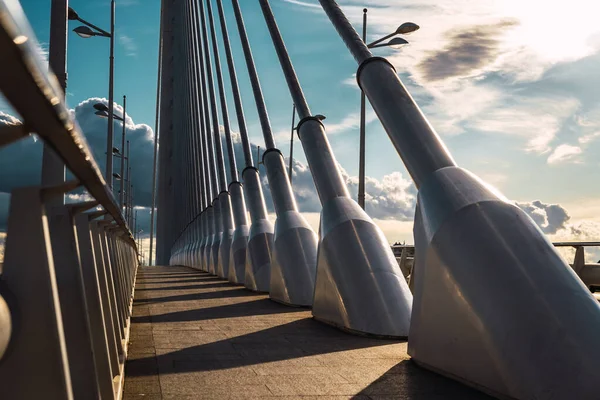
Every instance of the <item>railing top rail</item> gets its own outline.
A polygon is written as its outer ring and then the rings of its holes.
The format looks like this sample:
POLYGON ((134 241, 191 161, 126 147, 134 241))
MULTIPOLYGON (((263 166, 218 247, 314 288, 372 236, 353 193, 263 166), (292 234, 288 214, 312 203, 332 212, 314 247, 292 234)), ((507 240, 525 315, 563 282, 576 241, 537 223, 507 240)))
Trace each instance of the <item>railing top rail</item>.
MULTIPOLYGON (((554 247, 600 247, 600 241, 567 241, 563 242, 553 242, 554 247)), ((414 248, 414 245, 398 245, 396 244, 391 246, 393 248, 414 248)))
POLYGON ((0 54, 2 54, 2 71, 0 75, 0 90, 9 102, 22 117, 25 126, 29 132, 34 132, 50 146, 84 187, 113 218, 117 223, 131 234, 111 191, 108 186, 77 123, 72 117, 63 99, 62 90, 55 75, 45 65, 38 52, 39 46, 26 17, 18 1, 14 0, 0 0, 0 54))
POLYGON ((578 241, 574 241, 572 242, 556 242, 552 244, 556 247, 593 247, 600 246, 600 242, 590 242, 578 241))

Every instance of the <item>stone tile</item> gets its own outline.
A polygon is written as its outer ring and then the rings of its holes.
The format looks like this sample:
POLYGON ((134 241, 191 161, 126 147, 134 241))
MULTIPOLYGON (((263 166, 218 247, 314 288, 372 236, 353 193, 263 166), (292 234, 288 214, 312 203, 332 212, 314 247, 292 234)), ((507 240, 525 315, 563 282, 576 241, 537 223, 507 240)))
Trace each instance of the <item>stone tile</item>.
POLYGON ((123 395, 124 400, 161 400, 165 398, 160 394, 156 394, 134 393, 127 393, 126 391, 123 395))
POLYGON ((142 377, 130 376, 125 379, 124 389, 124 393, 129 394, 137 394, 141 395, 156 394, 160 394, 161 390, 158 375, 151 376, 144 376, 142 377))
POLYGON ((269 300, 267 295, 254 293, 198 271, 182 267, 153 267, 140 269, 134 303, 124 395, 124 399, 304 399, 334 400, 343 399, 481 399, 483 395, 455 382, 421 369, 408 361, 407 342, 384 340, 354 336, 314 321, 310 310, 289 308, 269 300))

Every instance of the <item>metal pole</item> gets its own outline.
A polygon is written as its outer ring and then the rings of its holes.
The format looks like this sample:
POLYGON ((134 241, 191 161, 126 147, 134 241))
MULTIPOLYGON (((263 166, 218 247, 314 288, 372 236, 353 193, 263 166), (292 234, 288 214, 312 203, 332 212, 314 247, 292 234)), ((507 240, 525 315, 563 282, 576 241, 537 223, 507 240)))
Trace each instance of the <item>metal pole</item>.
POLYGON ((449 152, 401 81, 393 66, 384 59, 373 56, 334 0, 320 0, 320 4, 359 65, 357 79, 419 190, 418 194, 414 230, 416 256, 411 279, 414 289, 414 303, 407 351, 417 364, 471 385, 498 398, 596 398, 600 371, 592 367, 600 357, 600 343, 597 339, 600 323, 598 303, 530 217, 471 173, 455 165, 449 152), (548 362, 548 354, 552 354, 552 362, 548 362), (536 350, 530 351, 533 342, 536 350))
POLYGON ((196 151, 197 123, 197 109, 196 102, 197 94, 194 76, 194 65, 192 59, 192 55, 195 51, 195 38, 193 32, 193 14, 191 2, 187 1, 186 23, 187 43, 186 48, 187 52, 186 59, 191 61, 186 64, 186 75, 187 85, 186 90, 187 108, 187 123, 188 137, 187 142, 189 162, 189 189, 190 193, 189 198, 191 203, 189 206, 190 214, 186 226, 186 244, 185 257, 186 265, 191 267, 195 266, 196 226, 196 220, 200 212, 200 186, 198 180, 198 159, 196 151))
MULTIPOLYGON (((56 76, 63 90, 63 97, 66 92, 67 78, 67 45, 68 13, 68 0, 52 0, 51 7, 51 19, 49 53, 49 66, 56 76)), ((65 167, 62 161, 49 146, 44 143, 43 149, 41 179, 43 186, 54 186, 60 184, 65 181, 65 167)), ((47 201, 47 204, 59 205, 64 203, 64 196, 55 196, 47 201)))
POLYGON ((314 293, 313 314, 315 318, 351 331, 388 336, 407 337, 410 324, 412 297, 405 279, 381 230, 350 196, 327 137, 321 117, 312 115, 289 56, 268 0, 259 0, 260 5, 291 94, 299 114, 298 135, 303 147, 322 206, 320 225, 318 274, 314 293))
MULTIPOLYGON (((307 122, 311 120, 316 123, 311 124, 322 129, 323 125, 318 118, 312 115, 308 104, 306 100, 277 25, 268 0, 259 0, 261 7, 285 77, 288 84, 290 94, 297 109, 300 120, 298 127, 300 135, 300 128, 307 122)), ((336 162, 330 149, 326 152, 321 151, 324 149, 317 149, 313 152, 305 148, 309 163, 312 161, 319 166, 319 171, 313 171, 313 176, 322 204, 333 198, 341 196, 348 197, 348 192, 336 162)), ((326 142, 326 136, 322 139, 326 142)), ((327 140, 327 148, 329 144, 327 140)))
MULTIPOLYGON (((366 148, 365 150, 366 142, 366 98, 364 93, 361 89, 360 129, 359 146, 359 174, 358 197, 358 203, 363 210, 365 209, 365 156, 366 148)), ((366 43, 367 29, 367 7, 363 11, 363 42, 366 43)))
POLYGON ((176 189, 181 195, 177 197, 178 221, 177 232, 178 236, 172 251, 173 264, 180 265, 186 265, 185 259, 186 223, 190 215, 189 169, 182 167, 189 165, 189 147, 187 141, 189 137, 189 128, 188 124, 189 112, 188 96, 186 92, 189 85, 185 84, 188 78, 186 75, 188 71, 188 54, 186 47, 188 37, 189 37, 187 29, 189 25, 186 12, 186 6, 190 0, 186 0, 179 3, 179 10, 181 18, 181 22, 179 27, 180 33, 178 36, 178 49, 179 53, 176 57, 180 60, 187 60, 183 63, 179 63, 180 71, 176 76, 176 80, 178 91, 178 97, 177 109, 180 114, 175 120, 174 130, 178 132, 176 146, 174 152, 177 156, 179 161, 176 166, 178 170, 176 174, 178 181, 176 189))
POLYGON ((130 204, 130 210, 131 226, 134 226, 135 222, 135 220, 134 213, 136 212, 134 208, 134 192, 133 194, 134 189, 134 185, 131 185, 130 204))
POLYGON ((174 134, 173 129, 174 79, 174 66, 171 61, 174 56, 175 23, 174 18, 174 3, 170 0, 162 0, 161 9, 163 14, 162 23, 162 63, 160 97, 160 140, 157 167, 156 212, 156 249, 155 264, 167 265, 169 261, 169 256, 172 234, 173 215, 176 211, 171 204, 172 180, 172 160, 171 153, 174 134))
POLYGON ((161 6, 161 17, 159 39, 158 69, 157 76, 156 100, 155 113, 155 119, 154 146, 153 157, 151 205, 150 230, 150 240, 149 249, 148 266, 152 266, 154 259, 153 255, 154 233, 154 222, 156 203, 156 189, 157 167, 158 143, 160 116, 161 77, 162 70, 163 38, 163 11, 161 6))
MULTIPOLYGON (((233 240, 234 226, 240 223, 241 191, 236 192, 237 196, 233 205, 236 208, 234 212, 232 205, 232 198, 229 192, 230 187, 239 181, 230 127, 229 114, 227 106, 226 97, 222 73, 215 26, 211 0, 206 0, 211 40, 213 51, 214 67, 216 74, 216 79, 221 108, 221 115, 225 133, 227 152, 229 156, 230 185, 219 196, 223 233, 220 248, 220 254, 218 270, 220 276, 229 280, 230 266, 231 248, 233 240), (237 221, 234 222, 233 217, 235 213, 237 221)), ((221 143, 220 132, 218 142, 221 143)), ((225 167, 222 172, 225 174, 225 167)), ((223 153, 222 148, 219 152, 223 153)))
POLYGON ((289 174, 288 172, 289 177, 290 185, 292 184, 293 176, 293 155, 294 137, 295 125, 296 107, 294 103, 293 108, 292 123, 291 130, 290 145, 289 166, 289 174))
MULTIPOLYGON (((370 96, 364 83, 359 84, 365 92, 394 145, 405 164, 408 171, 419 189, 424 179, 437 170, 445 167, 456 166, 453 159, 435 131, 431 127, 423 116, 412 98, 407 94, 401 97, 407 101, 407 107, 398 107, 398 103, 392 101, 384 95, 379 85, 375 85, 378 89, 378 96, 370 96)), ((386 63, 393 70, 390 64, 381 58, 374 58, 365 43, 344 16, 335 1, 325 0, 319 0, 357 62, 364 65, 358 77, 359 81, 365 68, 374 64, 386 63)), ((385 81, 382 76, 375 80, 380 84, 385 81)), ((407 93, 403 86, 402 93, 407 93)), ((395 80, 399 83, 399 77, 395 80)))
POLYGON ((189 95, 191 99, 191 111, 189 114, 191 118, 192 140, 193 159, 192 167, 194 171, 193 177, 195 181, 195 203, 197 207, 194 213, 192 225, 193 235, 190 256, 192 267, 197 267, 202 268, 202 255, 201 248, 203 240, 202 223, 204 215, 203 213, 206 206, 205 202, 203 172, 203 154, 201 146, 201 137, 203 130, 203 118, 197 118, 201 113, 201 98, 198 68, 198 57, 199 39, 197 33, 197 16, 193 3, 188 3, 191 9, 189 13, 190 22, 189 33, 191 40, 188 58, 191 60, 188 74, 191 85, 189 85, 189 95))
POLYGON ((216 78, 221 108, 221 114, 225 133, 227 148, 229 155, 229 167, 232 182, 238 180, 236 163, 231 134, 229 116, 222 73, 217 39, 211 2, 210 0, 206 0, 211 40, 213 51, 213 58, 215 66, 216 78))
POLYGON ((198 231, 200 240, 197 250, 197 262, 202 270, 208 271, 207 254, 208 254, 207 245, 212 242, 211 230, 212 232, 210 216, 212 212, 211 199, 212 201, 212 191, 210 179, 210 170, 208 164, 208 157, 206 139, 210 125, 207 108, 204 80, 204 70, 202 54, 202 36, 200 30, 198 5, 192 2, 191 16, 192 22, 193 51, 191 55, 193 70, 193 82, 195 98, 195 113, 199 116, 196 127, 197 131, 197 141, 200 191, 201 213, 199 217, 198 231))
MULTIPOLYGON (((181 167, 186 161, 181 159, 186 155, 181 148, 182 137, 186 133, 182 128, 182 122, 186 115, 181 111, 183 99, 182 90, 183 71, 185 67, 186 62, 174 63, 173 84, 173 88, 175 95, 173 101, 173 130, 178 133, 173 136, 172 148, 170 151, 178 162, 173 164, 172 183, 172 191, 168 194, 171 198, 171 206, 174 212, 171 224, 173 236, 170 242, 169 261, 169 265, 179 265, 179 252, 181 240, 181 230, 187 210, 183 206, 182 201, 186 194, 183 187, 182 182, 184 173, 181 167)), ((185 37, 183 30, 185 23, 182 11, 182 5, 185 2, 173 2, 174 7, 174 18, 173 18, 175 34, 173 60, 186 60, 185 56, 182 52, 182 47, 181 43, 185 37)))
MULTIPOLYGON (((203 48, 206 67, 206 75, 211 114, 212 118, 212 139, 209 135, 209 140, 214 140, 214 148, 216 159, 214 164, 215 172, 215 184, 218 191, 225 191, 227 187, 223 153, 220 135, 220 128, 216 104, 216 95, 214 85, 213 70, 211 60, 207 27, 205 10, 203 1, 200 1, 200 13, 204 48, 203 48)), ((213 195, 219 196, 218 192, 213 195)))
POLYGON ((220 137, 218 117, 216 107, 216 101, 212 71, 211 59, 209 50, 205 11, 203 1, 199 1, 199 9, 202 32, 203 54, 205 66, 206 78, 204 89, 208 88, 208 95, 206 107, 206 112, 209 112, 209 105, 212 122, 212 136, 210 125, 207 126, 207 144, 209 152, 210 165, 213 167, 212 176, 213 190, 213 197, 212 208, 213 216, 212 220, 213 226, 213 239, 210 247, 209 272, 216 275, 218 263, 220 242, 223 234, 220 204, 218 200, 218 196, 221 191, 226 190, 226 185, 224 165, 220 137))
POLYGON ((221 29, 238 123, 244 156, 245 166, 241 174, 244 182, 244 187, 239 183, 231 186, 230 190, 233 200, 237 198, 240 204, 238 211, 239 215, 235 215, 240 222, 236 222, 236 230, 232 247, 232 255, 236 269, 236 276, 231 275, 232 281, 245 284, 247 280, 252 282, 252 275, 246 280, 247 272, 254 268, 247 268, 241 264, 251 265, 262 265, 270 263, 270 251, 273 241, 273 227, 267 219, 266 208, 258 171, 254 166, 238 81, 232 53, 222 0, 217 0, 221 29), (247 201, 251 224, 249 228, 245 210, 244 193, 247 201))
MULTIPOLYGON (((127 154, 126 158, 127 164, 126 168, 127 182, 127 188, 126 192, 127 198, 126 214, 129 218, 130 215, 129 211, 128 211, 131 204, 131 174, 130 151, 130 142, 128 139, 126 142, 127 147, 126 154, 127 154)), ((128 218, 126 218, 128 221, 129 222, 128 218)), ((131 223, 130 226, 131 228, 131 223)))
POLYGON ((115 4, 115 0, 111 0, 111 17, 110 44, 109 67, 109 75, 108 122, 106 165, 106 178, 108 186, 112 191, 113 185, 113 155, 112 151, 113 147, 113 131, 114 129, 113 124, 114 100, 113 96, 114 88, 114 46, 115 42, 114 38, 115 34, 115 12, 116 8, 115 4))
POLYGON ((122 132, 122 136, 120 154, 121 159, 120 166, 121 179, 120 186, 120 195, 119 197, 121 210, 123 209, 124 199, 124 182, 125 176, 124 172, 125 172, 124 168, 125 156, 124 152, 126 132, 126 97, 124 94, 123 99, 123 111, 122 132))
MULTIPOLYGON (((245 271, 247 247, 249 229, 247 219, 247 211, 244 199, 244 191, 240 182, 235 157, 235 153, 231 136, 230 123, 227 107, 225 89, 223 80, 213 15, 210 0, 208 9, 210 17, 211 34, 216 71, 221 103, 222 115, 225 132, 227 152, 229 156, 229 163, 231 180, 228 187, 229 193, 221 195, 222 208, 226 211, 223 215, 224 233, 224 239, 221 247, 223 263, 228 262, 223 271, 227 279, 235 283, 243 283, 245 279, 245 271), (231 242, 225 241, 225 231, 231 226, 231 242), (229 246, 229 254, 225 256, 226 246, 229 246)), ((233 63, 228 39, 227 30, 222 1, 217 1, 217 5, 223 42, 228 64, 233 63)), ((237 87, 237 82, 232 82, 233 88, 237 87)), ((231 66, 229 70, 231 76, 231 66)), ((235 72, 233 75, 235 80, 235 72)))
POLYGON ((204 39, 201 28, 198 3, 197 3, 193 10, 195 18, 196 35, 198 42, 198 47, 196 52, 201 94, 201 101, 202 109, 200 113, 203 121, 201 138, 203 153, 203 158, 205 193, 205 200, 206 208, 204 214, 204 239, 202 243, 201 248, 203 270, 210 272, 212 244, 216 235, 214 223, 215 214, 213 205, 213 201, 219 191, 216 184, 214 155, 210 138, 210 130, 211 122, 210 118, 208 94, 206 84, 205 57, 203 53, 203 47, 204 39))
POLYGON ((238 0, 232 0, 235 15, 259 117, 267 150, 263 154, 263 162, 265 166, 277 218, 275 226, 275 235, 273 247, 273 257, 276 262, 271 263, 271 278, 263 285, 269 288, 271 298, 284 303, 295 305, 308 306, 312 304, 316 272, 317 254, 317 236, 298 209, 282 153, 276 147, 261 87, 244 24, 238 0))

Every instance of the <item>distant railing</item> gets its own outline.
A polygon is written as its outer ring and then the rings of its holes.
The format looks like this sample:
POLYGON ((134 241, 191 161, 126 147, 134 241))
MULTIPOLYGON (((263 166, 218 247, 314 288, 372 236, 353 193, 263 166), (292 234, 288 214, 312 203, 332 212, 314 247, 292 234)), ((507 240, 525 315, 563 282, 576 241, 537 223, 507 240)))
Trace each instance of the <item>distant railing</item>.
POLYGON ((130 230, 77 124, 63 101, 64 95, 53 73, 48 72, 37 51, 37 42, 17 0, 0 0, 0 91, 22 118, 22 123, 0 127, 0 148, 23 138, 33 132, 60 157, 74 178, 60 185, 51 187, 33 186, 14 189, 11 195, 4 263, 0 281, 0 397, 8 399, 42 398, 47 399, 93 398, 114 399, 121 397, 134 283, 138 262, 137 249, 130 230), (94 200, 64 205, 58 198, 73 190, 86 191, 94 200))
POLYGON ((557 242, 553 243, 555 247, 573 247, 575 250, 575 255, 574 260, 571 266, 586 286, 588 286, 594 293, 597 287, 600 287, 600 263, 585 263, 585 247, 600 247, 600 242, 573 242, 557 242))
MULTIPOLYGON (((600 242, 590 242, 575 241, 571 242, 556 242, 552 244, 556 247, 572 247, 576 250, 574 260, 571 266, 586 286, 590 287, 591 291, 595 291, 597 287, 600 287, 600 263, 585 263, 584 247, 600 247, 600 242)), ((414 245, 392 245, 392 250, 405 277, 409 280, 414 264, 415 250, 414 245)))

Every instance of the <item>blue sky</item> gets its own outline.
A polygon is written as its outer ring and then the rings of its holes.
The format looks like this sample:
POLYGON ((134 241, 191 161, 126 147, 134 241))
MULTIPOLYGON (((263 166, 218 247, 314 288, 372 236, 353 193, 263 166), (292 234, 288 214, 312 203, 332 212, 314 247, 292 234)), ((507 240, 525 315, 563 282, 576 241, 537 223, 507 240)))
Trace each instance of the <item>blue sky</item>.
MULTIPOLYGON (((386 56, 395 65, 401 77, 458 162, 501 190, 508 198, 519 202, 548 234, 556 238, 597 238, 600 234, 600 186, 596 183, 600 144, 600 68, 600 27, 597 23, 598 6, 587 0, 572 0, 567 7, 541 0, 360 0, 344 0, 339 2, 355 27, 360 27, 363 6, 369 7, 369 35, 372 40, 393 30, 403 21, 413 21, 422 28, 407 38, 411 44, 399 50, 377 50, 376 55, 386 56)), ((315 0, 270 0, 313 113, 324 114, 332 146, 352 188, 357 174, 359 93, 353 76, 357 66, 315 0)), ((160 2, 156 0, 117 0, 116 100, 127 93, 129 114, 136 124, 154 125, 155 91, 160 2)), ((377 119, 369 108, 367 170, 374 195, 371 206, 389 240, 411 240, 414 189, 401 162, 377 119)), ((292 103, 257 2, 243 0, 241 4, 261 78, 274 131, 282 151, 287 155, 292 103)), ((71 32, 69 36, 69 52, 67 101, 73 108, 90 97, 107 97, 108 40, 101 38, 81 39, 71 32)), ((224 0, 251 137, 260 146, 262 139, 229 0, 224 0)), ((48 44, 50 1, 26 0, 20 1, 41 44, 48 44)), ((102 27, 109 27, 109 0, 70 0, 70 5, 84 18, 102 27)), ((307 203, 306 210, 315 222, 315 208, 307 203)), ((298 149, 295 156, 303 168, 305 158, 298 149)))
MULTIPOLYGON (((121 103, 123 94, 128 95, 128 107, 131 115, 153 126, 155 109, 159 22, 160 18, 160 1, 151 1, 122 0, 117 2, 115 64, 115 100, 121 103)), ((108 71, 109 39, 100 37, 83 39, 70 31, 68 39, 68 77, 67 100, 69 105, 74 106, 91 97, 108 97, 108 71)), ((39 41, 44 48, 48 48, 49 38, 51 1, 33 0, 22 0, 21 4, 39 41)), ((83 0, 72 0, 68 3, 84 19, 108 31, 110 27, 110 0, 89 1, 83 0)), ((70 30, 81 24, 76 21, 69 21, 70 30)))

